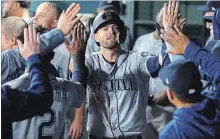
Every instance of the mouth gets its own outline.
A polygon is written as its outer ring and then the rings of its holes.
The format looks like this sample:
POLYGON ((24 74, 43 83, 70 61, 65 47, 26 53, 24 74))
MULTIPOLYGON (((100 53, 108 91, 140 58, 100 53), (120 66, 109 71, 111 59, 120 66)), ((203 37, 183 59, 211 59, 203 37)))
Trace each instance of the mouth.
POLYGON ((117 38, 115 37, 111 36, 113 37, 108 37, 107 40, 115 40, 117 38))

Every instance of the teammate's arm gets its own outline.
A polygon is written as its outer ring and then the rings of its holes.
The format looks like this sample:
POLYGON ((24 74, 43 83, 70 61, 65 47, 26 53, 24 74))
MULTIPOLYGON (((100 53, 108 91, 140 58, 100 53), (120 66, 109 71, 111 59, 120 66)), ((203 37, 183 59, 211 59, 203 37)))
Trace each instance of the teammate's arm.
MULTIPOLYGON (((87 36, 85 28, 82 23, 79 22, 73 29, 71 32, 72 39, 72 43, 69 44, 66 40, 65 42, 66 46, 72 57, 70 61, 70 70, 72 73, 72 81, 75 82, 80 82, 86 87, 87 68, 85 66, 85 53, 87 40, 87 36)), ((80 108, 76 109, 75 113, 75 117, 71 125, 70 129, 69 134, 72 135, 72 139, 76 139, 80 136, 82 135, 83 125, 83 121, 85 105, 85 101, 84 101, 80 108)))
POLYGON ((79 13, 80 7, 80 5, 79 4, 75 4, 73 3, 68 7, 66 11, 63 11, 59 18, 57 28, 50 31, 41 35, 41 40, 40 49, 41 51, 39 52, 47 54, 49 52, 50 52, 62 43, 64 42, 64 36, 68 35, 71 30, 76 23, 77 22, 79 21, 82 16, 75 16, 79 13))
POLYGON ((3 118, 8 120, 12 122, 21 120, 29 118, 39 114, 42 114, 46 112, 52 104, 53 98, 52 88, 49 82, 48 76, 47 73, 42 73, 43 66, 42 64, 38 53, 40 52, 40 35, 36 33, 35 29, 29 26, 28 30, 24 28, 24 46, 19 40, 18 42, 19 46, 19 50, 23 58, 27 60, 28 67, 30 71, 30 75, 31 81, 30 87, 26 90, 11 89, 8 85, 3 85, 1 89, 2 93, 2 103, 1 101, 2 107, 2 114, 3 118))

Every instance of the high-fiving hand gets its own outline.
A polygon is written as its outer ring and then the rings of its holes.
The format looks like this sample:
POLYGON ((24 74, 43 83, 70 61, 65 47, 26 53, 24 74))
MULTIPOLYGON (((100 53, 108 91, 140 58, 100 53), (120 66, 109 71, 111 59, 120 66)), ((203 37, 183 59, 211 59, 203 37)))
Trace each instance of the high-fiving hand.
POLYGON ((176 25, 174 25, 174 29, 170 27, 170 28, 165 31, 160 35, 162 39, 163 39, 172 46, 172 48, 168 50, 167 49, 167 53, 174 54, 184 54, 186 48, 190 41, 190 39, 182 33, 178 26, 176 25))
POLYGON ((69 35, 69 33, 75 24, 79 21, 82 16, 77 16, 79 17, 75 16, 79 13, 80 9, 80 5, 78 4, 73 3, 73 4, 70 5, 66 11, 63 11, 59 18, 57 28, 60 29, 64 36, 66 36, 68 33, 69 35))
POLYGON ((78 22, 71 31, 72 41, 70 44, 68 41, 65 41, 65 44, 67 48, 71 55, 75 55, 77 52, 81 52, 85 53, 87 41, 88 36, 87 38, 87 36, 86 29, 82 23, 80 22, 78 22))
POLYGON ((165 29, 166 29, 173 26, 178 20, 179 3, 179 1, 169 0, 168 5, 166 2, 164 5, 163 20, 163 25, 165 29))
POLYGON ((27 28, 29 29, 25 28, 24 31, 24 44, 19 40, 17 40, 18 45, 20 54, 21 54, 24 59, 27 60, 29 56, 33 55, 34 54, 40 53, 40 34, 36 32, 36 29, 34 27, 30 26, 27 28))

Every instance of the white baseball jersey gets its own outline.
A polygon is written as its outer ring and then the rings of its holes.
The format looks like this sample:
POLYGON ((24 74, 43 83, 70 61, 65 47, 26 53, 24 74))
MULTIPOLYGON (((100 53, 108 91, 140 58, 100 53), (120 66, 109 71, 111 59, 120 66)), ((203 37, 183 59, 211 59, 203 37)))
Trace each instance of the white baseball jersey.
POLYGON ((146 106, 148 98, 148 93, 149 80, 150 76, 147 68, 146 63, 150 56, 147 52, 141 53, 130 52, 126 52, 122 53, 114 65, 105 61, 100 51, 90 54, 86 59, 86 64, 89 70, 89 74, 87 82, 88 86, 87 91, 88 115, 87 128, 88 132, 97 136, 104 137, 114 138, 125 136, 126 137, 143 133, 146 127, 146 106))
MULTIPOLYGON (((13 138, 16 139, 22 139, 26 138, 28 139, 45 138, 56 139, 60 138, 61 135, 64 127, 64 121, 66 116, 67 110, 71 107, 80 107, 84 99, 85 94, 85 90, 81 84, 75 83, 72 82, 61 78, 57 78, 50 76, 50 81, 53 88, 53 94, 54 98, 53 103, 50 110, 48 112, 43 115, 34 117, 30 119, 25 120, 18 122, 14 122, 13 125, 13 138)), ((13 88, 21 89, 25 89, 29 87, 30 83, 30 81, 28 77, 30 75, 27 73, 25 73, 17 79, 11 81, 6 84, 10 86, 13 88)))

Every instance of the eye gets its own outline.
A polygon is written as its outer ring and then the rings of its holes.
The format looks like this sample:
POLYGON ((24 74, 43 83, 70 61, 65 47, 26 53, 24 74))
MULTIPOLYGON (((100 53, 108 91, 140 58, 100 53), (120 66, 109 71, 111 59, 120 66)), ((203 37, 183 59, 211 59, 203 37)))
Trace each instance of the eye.
POLYGON ((114 29, 115 32, 119 32, 119 27, 117 26, 115 26, 114 29))
POLYGON ((109 29, 106 27, 104 27, 103 30, 106 31, 109 29))

